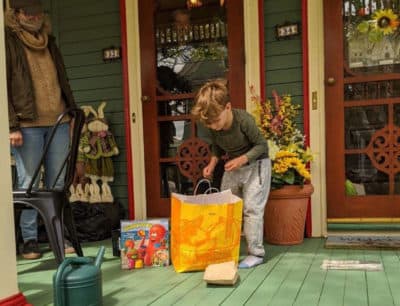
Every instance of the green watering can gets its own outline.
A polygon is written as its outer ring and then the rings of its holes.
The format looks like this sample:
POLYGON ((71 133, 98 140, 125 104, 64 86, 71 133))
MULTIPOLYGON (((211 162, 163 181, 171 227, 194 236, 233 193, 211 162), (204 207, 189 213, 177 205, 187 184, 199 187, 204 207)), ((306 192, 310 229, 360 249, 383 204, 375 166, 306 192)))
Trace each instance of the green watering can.
POLYGON ((90 258, 86 257, 75 257, 67 258, 61 263, 53 277, 54 303, 55 306, 99 306, 103 305, 102 300, 102 279, 100 266, 102 262, 105 250, 103 245, 99 250, 94 261, 90 258))

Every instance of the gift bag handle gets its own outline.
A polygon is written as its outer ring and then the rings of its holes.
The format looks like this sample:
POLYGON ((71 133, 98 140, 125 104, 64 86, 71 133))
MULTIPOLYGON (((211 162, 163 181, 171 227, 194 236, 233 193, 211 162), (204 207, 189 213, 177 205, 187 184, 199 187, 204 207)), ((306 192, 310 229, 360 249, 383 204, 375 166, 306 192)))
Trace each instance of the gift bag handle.
POLYGON ((205 194, 209 194, 213 192, 219 192, 219 189, 211 186, 211 181, 209 179, 203 178, 204 179, 200 179, 196 185, 195 189, 194 190, 194 195, 197 195, 197 193, 199 186, 203 183, 207 183, 208 185, 208 187, 204 193, 205 194))

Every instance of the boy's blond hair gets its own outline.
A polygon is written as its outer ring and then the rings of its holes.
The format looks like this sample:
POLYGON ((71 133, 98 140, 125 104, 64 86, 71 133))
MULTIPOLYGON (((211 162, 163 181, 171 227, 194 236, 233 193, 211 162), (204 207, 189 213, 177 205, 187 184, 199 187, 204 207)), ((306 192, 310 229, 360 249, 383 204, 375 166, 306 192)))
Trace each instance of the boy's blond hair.
POLYGON ((195 98, 195 104, 191 112, 195 119, 205 124, 210 124, 216 120, 221 113, 225 108, 226 104, 230 101, 228 91, 225 80, 216 80, 208 82, 201 87, 198 92, 195 98))

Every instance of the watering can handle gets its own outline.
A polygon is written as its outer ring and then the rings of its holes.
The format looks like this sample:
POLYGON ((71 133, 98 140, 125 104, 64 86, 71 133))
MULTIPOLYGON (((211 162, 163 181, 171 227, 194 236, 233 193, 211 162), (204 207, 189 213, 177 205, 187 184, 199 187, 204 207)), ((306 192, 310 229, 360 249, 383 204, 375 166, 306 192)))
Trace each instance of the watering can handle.
POLYGON ((94 261, 92 259, 85 257, 74 257, 70 258, 66 258, 61 264, 57 270, 55 280, 55 298, 54 298, 56 306, 62 306, 64 305, 63 300, 63 296, 60 291, 60 286, 58 286, 61 280, 64 271, 66 267, 70 265, 71 263, 78 264, 86 264, 91 263, 94 261))
POLYGON ((100 268, 103 258, 105 251, 105 247, 103 246, 101 246, 97 254, 95 259, 94 264, 96 267, 100 268))

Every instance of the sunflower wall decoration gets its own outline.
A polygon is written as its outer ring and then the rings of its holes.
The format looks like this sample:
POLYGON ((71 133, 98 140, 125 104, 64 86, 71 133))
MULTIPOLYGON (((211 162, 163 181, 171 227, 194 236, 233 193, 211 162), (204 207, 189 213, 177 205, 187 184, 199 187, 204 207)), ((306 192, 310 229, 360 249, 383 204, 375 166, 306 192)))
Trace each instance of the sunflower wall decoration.
POLYGON ((400 23, 398 15, 394 13, 392 9, 379 9, 374 12, 371 19, 361 21, 356 27, 356 28, 359 33, 368 35, 368 40, 373 43, 379 42, 386 36, 399 36, 399 27, 400 23))
POLYGON ((365 7, 361 1, 351 3, 355 6, 348 7, 344 12, 344 31, 347 42, 346 48, 347 52, 346 58, 349 68, 358 68, 380 66, 386 71, 393 69, 393 64, 400 64, 400 24, 398 9, 384 7, 380 7, 374 10, 372 7, 365 7))

